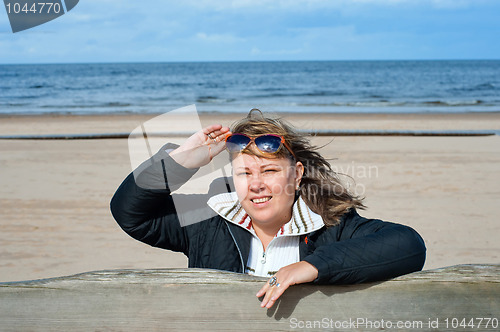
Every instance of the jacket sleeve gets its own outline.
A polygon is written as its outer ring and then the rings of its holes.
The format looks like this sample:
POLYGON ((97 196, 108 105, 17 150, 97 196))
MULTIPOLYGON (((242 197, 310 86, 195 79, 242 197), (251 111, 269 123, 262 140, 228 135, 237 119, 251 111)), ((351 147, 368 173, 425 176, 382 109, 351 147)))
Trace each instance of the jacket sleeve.
POLYGON ((113 216, 123 230, 132 237, 149 245, 166 249, 183 252, 187 255, 189 246, 188 227, 181 227, 170 192, 183 185, 198 169, 187 169, 176 163, 168 154, 166 150, 169 146, 167 145, 151 158, 145 162, 126 178, 117 190, 111 201, 110 207, 113 216))
POLYGON ((406 226, 374 219, 367 219, 359 216, 355 210, 351 210, 343 219, 340 225, 326 230, 329 234, 324 241, 318 238, 315 250, 303 259, 318 268, 318 277, 314 282, 324 284, 348 284, 386 280, 405 274, 421 270, 425 261, 426 248, 423 240, 417 232, 411 228, 406 226))

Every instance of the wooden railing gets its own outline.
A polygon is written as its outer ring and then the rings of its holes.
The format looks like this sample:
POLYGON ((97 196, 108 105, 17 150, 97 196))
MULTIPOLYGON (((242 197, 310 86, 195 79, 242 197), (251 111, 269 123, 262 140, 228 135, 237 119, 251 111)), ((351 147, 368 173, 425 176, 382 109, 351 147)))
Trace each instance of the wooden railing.
POLYGON ((500 329, 500 265, 460 265, 415 273, 384 282, 344 286, 296 285, 287 290, 280 300, 270 310, 261 308, 255 294, 267 279, 239 274, 211 270, 191 269, 119 270, 91 272, 72 276, 30 281, 0 283, 0 331, 55 331, 149 331, 153 330, 196 331, 268 331, 331 330, 351 331, 360 330, 427 330, 495 331, 500 329), (468 327, 459 326, 465 321, 468 327))

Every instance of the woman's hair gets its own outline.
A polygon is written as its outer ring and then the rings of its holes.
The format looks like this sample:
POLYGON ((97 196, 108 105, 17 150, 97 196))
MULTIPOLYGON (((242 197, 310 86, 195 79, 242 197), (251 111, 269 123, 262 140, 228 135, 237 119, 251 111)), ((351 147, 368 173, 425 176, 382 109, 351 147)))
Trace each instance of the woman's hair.
POLYGON ((308 138, 299 133, 283 120, 264 117, 261 111, 257 109, 252 109, 246 118, 239 121, 232 126, 232 132, 245 134, 251 137, 267 134, 274 134, 282 136, 291 148, 296 157, 296 160, 284 146, 276 153, 271 155, 262 153, 251 147, 241 152, 261 157, 270 158, 287 158, 293 161, 300 161, 304 166, 304 173, 300 185, 300 195, 311 209, 322 217, 326 226, 333 226, 339 224, 341 216, 353 208, 364 208, 361 198, 349 192, 337 175, 332 169, 328 161, 317 152, 319 147, 312 145, 308 138))

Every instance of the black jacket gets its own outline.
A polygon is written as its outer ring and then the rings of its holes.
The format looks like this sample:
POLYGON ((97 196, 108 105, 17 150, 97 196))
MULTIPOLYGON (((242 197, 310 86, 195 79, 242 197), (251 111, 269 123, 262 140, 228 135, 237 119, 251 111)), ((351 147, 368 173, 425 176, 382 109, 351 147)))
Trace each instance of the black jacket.
MULTIPOLYGON (((111 201, 111 210, 114 217, 125 232, 134 238, 152 246, 182 252, 189 258, 189 267, 210 268, 243 273, 249 254, 252 235, 245 229, 227 221, 218 215, 212 216, 200 222, 181 227, 171 192, 187 181, 198 170, 187 169, 177 164, 163 148, 157 154, 143 164, 126 178, 118 189, 111 201)), ((339 225, 322 229, 301 237, 299 244, 300 259, 309 262, 318 269, 317 283, 344 284, 383 280, 421 270, 425 261, 426 248, 422 239, 416 231, 406 226, 362 217, 353 209, 342 217, 339 225)), ((207 197, 213 195, 216 186, 211 186, 207 197)), ((204 208, 193 206, 193 209, 204 208)))

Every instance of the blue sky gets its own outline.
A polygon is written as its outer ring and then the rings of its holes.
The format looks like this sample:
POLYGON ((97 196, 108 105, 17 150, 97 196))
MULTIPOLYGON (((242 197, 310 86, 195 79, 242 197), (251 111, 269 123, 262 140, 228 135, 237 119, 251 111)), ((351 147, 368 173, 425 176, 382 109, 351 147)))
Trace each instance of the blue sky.
POLYGON ((58 19, 28 30, 12 34, 5 9, 0 10, 0 63, 133 62, 210 61, 318 60, 453 59, 500 59, 500 1, 494 0, 245 0, 236 1, 226 0, 131 1, 127 0, 82 0, 73 10, 58 19))

